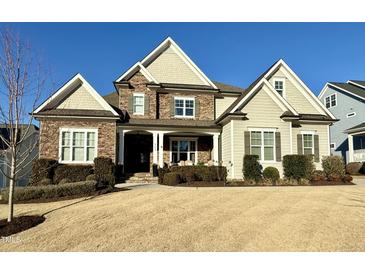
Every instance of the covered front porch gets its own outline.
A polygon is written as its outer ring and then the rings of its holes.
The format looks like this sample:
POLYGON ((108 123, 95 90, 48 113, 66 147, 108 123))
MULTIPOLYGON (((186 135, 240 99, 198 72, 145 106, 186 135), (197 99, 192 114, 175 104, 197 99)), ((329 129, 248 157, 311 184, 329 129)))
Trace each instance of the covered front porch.
POLYGON ((210 165, 218 165, 219 161, 219 145, 220 131, 215 129, 201 130, 193 128, 187 129, 163 129, 155 128, 151 129, 144 127, 136 127, 132 128, 118 127, 118 164, 122 166, 124 173, 150 172, 154 164, 160 167, 176 165, 195 165, 199 164, 210 165))
POLYGON ((347 156, 348 162, 365 162, 365 123, 363 123, 356 126, 345 131, 348 135, 348 147, 349 147, 347 156))

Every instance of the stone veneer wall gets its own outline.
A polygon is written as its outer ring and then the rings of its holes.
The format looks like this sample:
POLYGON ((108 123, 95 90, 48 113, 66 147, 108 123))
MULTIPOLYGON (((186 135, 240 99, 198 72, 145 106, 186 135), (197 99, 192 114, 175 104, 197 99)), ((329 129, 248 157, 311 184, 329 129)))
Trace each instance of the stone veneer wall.
POLYGON ((116 163, 116 150, 117 152, 116 143, 117 139, 116 128, 116 122, 112 120, 81 119, 77 120, 73 119, 40 119, 40 142, 39 154, 41 158, 59 159, 59 129, 63 127, 74 128, 98 128, 98 146, 97 157, 109 157, 116 163))
POLYGON ((119 103, 120 109, 125 110, 128 112, 131 118, 154 119, 156 119, 156 92, 149 89, 146 84, 150 82, 145 78, 143 74, 138 72, 132 76, 129 80, 129 82, 132 88, 123 88, 119 87, 119 95, 120 93, 119 103), (144 93, 149 99, 149 105, 148 112, 143 115, 133 115, 133 110, 128 110, 128 100, 129 96, 133 96, 133 92, 137 92, 144 93))
POLYGON ((201 93, 200 94, 198 90, 196 94, 192 93, 186 94, 188 93, 179 93, 177 92, 165 94, 159 94, 159 115, 160 119, 182 119, 180 118, 175 118, 171 113, 171 108, 172 98, 176 96, 187 97, 195 97, 195 99, 199 105, 199 112, 195 119, 196 120, 214 120, 214 94, 209 94, 201 93))

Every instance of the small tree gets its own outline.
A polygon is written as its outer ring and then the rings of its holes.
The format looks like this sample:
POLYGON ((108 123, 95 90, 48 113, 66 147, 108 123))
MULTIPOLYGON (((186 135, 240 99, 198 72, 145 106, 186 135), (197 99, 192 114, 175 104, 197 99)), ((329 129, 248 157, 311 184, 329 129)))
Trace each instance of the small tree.
POLYGON ((0 122, 5 128, 8 134, 7 138, 0 135, 1 140, 8 147, 7 152, 10 159, 10 163, 5 163, 10 170, 9 174, 5 173, 0 169, 3 174, 9 179, 9 200, 8 222, 12 222, 14 209, 13 206, 13 199, 14 187, 20 171, 26 166, 31 164, 32 160, 30 156, 37 145, 37 142, 31 145, 27 145, 26 149, 20 150, 28 135, 29 130, 32 125, 32 117, 27 114, 34 109, 40 97, 45 80, 39 60, 34 57, 31 47, 10 29, 0 29, 0 122))

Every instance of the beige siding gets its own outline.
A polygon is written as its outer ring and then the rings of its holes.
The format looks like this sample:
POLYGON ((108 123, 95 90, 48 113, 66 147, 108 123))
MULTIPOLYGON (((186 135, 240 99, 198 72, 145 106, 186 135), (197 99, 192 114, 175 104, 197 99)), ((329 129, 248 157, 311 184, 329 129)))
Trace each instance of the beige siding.
MULTIPOLYGON (((293 128, 293 154, 297 154, 298 153, 297 144, 297 135, 302 133, 300 132, 303 131, 315 131, 315 132, 319 137, 319 152, 320 158, 321 160, 323 156, 328 156, 329 154, 329 148, 328 129, 329 125, 308 124, 302 124, 301 127, 297 128, 293 128)), ((315 163, 317 169, 322 169, 321 164, 322 163, 315 163)))
POLYGON ((102 110, 104 109, 100 104, 90 93, 84 86, 82 86, 74 92, 62 102, 58 105, 57 109, 83 109, 98 110, 102 110))
MULTIPOLYGON (((248 120, 242 121, 233 121, 234 143, 234 178, 242 178, 243 157, 245 153, 244 142, 244 131, 248 131, 251 128, 276 128, 281 134, 281 155, 290 154, 290 122, 284 122, 280 117, 283 111, 262 88, 251 101, 243 108, 243 112, 247 113, 248 120)), ((262 163, 263 167, 272 166, 277 168, 282 175, 282 162, 275 162, 273 163, 262 163)))
POLYGON ((173 83, 186 84, 205 85, 206 83, 200 79, 190 66, 178 55, 171 45, 170 47, 157 57, 152 63, 147 66, 147 69, 152 75, 156 80, 162 83, 173 83))
POLYGON ((228 174, 228 178, 231 178, 233 174, 230 166, 231 156, 231 123, 227 123, 229 124, 224 125, 222 129, 221 139, 222 157, 223 165, 227 167, 228 174))
POLYGON ((297 86, 291 80, 285 77, 284 68, 282 67, 278 71, 274 73, 274 75, 269 79, 270 83, 274 84, 274 80, 275 77, 283 78, 285 82, 285 95, 286 95, 286 99, 289 103, 298 113, 311 113, 311 114, 319 114, 320 112, 312 105, 313 102, 315 104, 314 100, 311 98, 310 99, 307 99, 307 97, 303 95, 303 92, 305 93, 306 91, 301 87, 299 83, 297 83, 297 86), (299 87, 299 85, 302 92, 297 88, 297 86, 299 87))
POLYGON ((217 118, 233 103, 237 98, 237 96, 226 96, 223 98, 216 98, 215 101, 215 118, 217 118))

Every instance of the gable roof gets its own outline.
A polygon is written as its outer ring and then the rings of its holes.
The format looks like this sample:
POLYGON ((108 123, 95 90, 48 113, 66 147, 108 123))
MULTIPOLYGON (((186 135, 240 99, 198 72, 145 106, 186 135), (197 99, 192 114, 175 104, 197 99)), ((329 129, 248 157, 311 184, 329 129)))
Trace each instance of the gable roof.
POLYGON ((336 89, 336 88, 344 92, 352 95, 359 98, 364 99, 365 99, 365 87, 363 88, 362 89, 359 85, 355 85, 351 83, 354 81, 348 81, 347 83, 333 82, 328 82, 322 90, 319 96, 319 98, 322 98, 327 87, 331 87, 336 89))
POLYGON ((365 122, 364 122, 362 123, 361 123, 357 125, 346 130, 344 131, 347 133, 353 133, 358 132, 364 130, 365 130, 365 122))
POLYGON ((231 85, 216 81, 212 81, 221 92, 226 92, 239 93, 241 94, 246 90, 240 87, 231 85))
POLYGON ((348 83, 353 84, 359 86, 363 88, 365 88, 365 81, 361 80, 349 80, 348 83))
POLYGON ((316 105, 317 103, 317 108, 319 108, 327 115, 333 119, 335 118, 321 103, 318 99, 301 80, 290 68, 281 58, 273 64, 256 79, 245 91, 242 95, 238 97, 226 111, 222 113, 222 115, 216 120, 221 120, 221 116, 226 116, 230 113, 234 113, 255 94, 253 93, 264 84, 269 87, 270 91, 274 91, 273 94, 276 98, 278 100, 286 106, 291 113, 297 116, 299 115, 297 112, 284 98, 277 94, 271 84, 267 80, 280 66, 284 67, 297 82, 303 87, 306 94, 308 96, 313 100, 316 105))
MULTIPOLYGON (((95 100, 100 104, 103 109, 102 116, 115 117, 119 117, 118 113, 114 109, 113 107, 106 102, 103 98, 86 80, 79 72, 74 76, 62 86, 31 113, 35 116, 56 115, 61 115, 63 116, 72 115, 70 111, 74 111, 69 109, 61 109, 55 110, 54 108, 61 102, 66 98, 78 87, 82 85, 85 85, 86 90, 90 93, 95 100)), ((81 112, 82 111, 84 116, 88 116, 89 112, 91 114, 91 112, 87 110, 75 110, 81 112)), ((91 115, 89 116, 95 116, 91 115)))
POLYGON ((159 84, 158 80, 147 68, 153 61, 157 59, 159 55, 171 47, 181 59, 190 69, 202 82, 205 85, 210 86, 215 89, 217 89, 216 85, 202 72, 199 68, 185 53, 173 40, 171 37, 167 37, 163 42, 159 44, 156 48, 140 61, 135 64, 118 78, 115 82, 120 82, 127 79, 135 73, 139 69, 146 77, 149 81, 154 83, 159 84))

